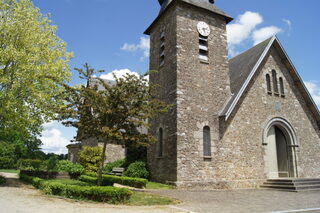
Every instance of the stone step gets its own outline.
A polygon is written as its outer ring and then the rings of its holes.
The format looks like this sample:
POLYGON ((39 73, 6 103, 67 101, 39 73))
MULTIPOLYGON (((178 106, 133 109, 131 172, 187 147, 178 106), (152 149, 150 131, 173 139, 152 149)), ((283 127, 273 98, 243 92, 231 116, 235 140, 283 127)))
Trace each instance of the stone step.
POLYGON ((320 179, 318 178, 281 178, 277 179, 269 179, 265 182, 263 184, 261 187, 264 188, 275 189, 280 190, 291 191, 296 192, 303 191, 320 190, 320 179))
POLYGON ((308 185, 297 186, 291 185, 283 185, 267 184, 263 184, 262 187, 272 188, 276 188, 291 189, 299 190, 306 189, 320 189, 320 184, 308 185))
POLYGON ((297 186, 302 185, 307 185, 320 184, 320 181, 313 181, 297 182, 282 182, 272 181, 268 181, 263 184, 268 184, 283 185, 293 185, 297 186))
POLYGON ((283 182, 299 182, 314 181, 320 181, 320 178, 281 178, 277 179, 267 179, 267 181, 283 182))

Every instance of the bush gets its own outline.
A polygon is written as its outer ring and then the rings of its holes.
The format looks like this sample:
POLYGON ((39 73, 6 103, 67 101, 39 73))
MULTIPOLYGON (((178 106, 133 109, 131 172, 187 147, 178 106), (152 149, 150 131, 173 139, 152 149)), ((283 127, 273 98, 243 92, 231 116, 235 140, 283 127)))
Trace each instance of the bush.
POLYGON ((6 179, 4 177, 0 175, 0 185, 1 185, 6 183, 6 179))
POLYGON ((124 175, 128 177, 143 178, 148 179, 149 177, 149 171, 147 170, 146 163, 142 161, 138 161, 129 165, 129 166, 125 172, 124 175))
POLYGON ((94 177, 85 175, 81 175, 79 178, 80 182, 81 181, 95 185, 97 185, 97 177, 94 177))
POLYGON ((92 147, 84 146, 80 152, 79 153, 79 158, 80 164, 84 167, 86 171, 97 172, 101 163, 102 159, 101 158, 102 150, 100 147, 96 146, 97 147, 92 147))
POLYGON ((68 172, 71 177, 74 178, 78 178, 84 171, 84 169, 82 165, 73 163, 71 161, 65 160, 60 160, 57 165, 57 169, 60 171, 68 172))
POLYGON ((127 159, 123 159, 119 160, 112 162, 106 164, 103 170, 103 173, 106 174, 110 173, 114 167, 124 167, 126 160, 127 159))
POLYGON ((6 157, 0 157, 0 169, 12 169, 16 167, 15 162, 13 159, 6 157))
POLYGON ((17 164, 19 169, 22 170, 27 170, 34 171, 45 170, 47 169, 47 165, 45 161, 40 160, 28 159, 20 159, 17 164))
POLYGON ((58 160, 57 156, 52 156, 47 160, 46 164, 47 162, 47 171, 57 171, 57 168, 58 160))
MULTIPOLYGON (((141 188, 145 187, 148 181, 146 179, 138 178, 124 177, 108 175, 103 175, 102 178, 102 185, 105 186, 111 186, 115 183, 119 184, 133 187, 137 188, 141 188)), ((84 181, 90 183, 96 183, 97 179, 97 174, 95 173, 85 173, 86 175, 84 176, 90 176, 96 178, 94 179, 89 179, 86 177, 80 176, 82 177, 82 181, 84 181)))
POLYGON ((31 184, 45 192, 46 194, 57 195, 63 196, 68 198, 87 199, 97 201, 113 203, 117 203, 121 202, 122 203, 130 199, 132 192, 127 189, 116 188, 112 187, 85 186, 74 185, 70 184, 66 184, 55 181, 46 181, 42 179, 28 176, 24 174, 20 175, 20 179, 31 184))

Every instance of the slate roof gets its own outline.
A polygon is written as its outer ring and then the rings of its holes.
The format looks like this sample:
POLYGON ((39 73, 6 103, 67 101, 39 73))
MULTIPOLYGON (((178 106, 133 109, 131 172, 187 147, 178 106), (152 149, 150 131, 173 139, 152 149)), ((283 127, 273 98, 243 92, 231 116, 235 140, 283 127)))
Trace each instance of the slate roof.
MULTIPOLYGON (((207 0, 181 0, 181 1, 198 7, 203 9, 208 10, 217 14, 224 16, 229 20, 228 22, 232 21, 234 19, 228 15, 224 12, 216 7, 211 3, 207 0)), ((162 5, 161 8, 159 15, 163 13, 166 8, 175 0, 165 0, 162 5)))
POLYGON ((234 94, 237 94, 247 78, 253 68, 261 56, 268 45, 272 38, 270 38, 257 45, 237 56, 229 60, 229 68, 231 92, 234 94))
POLYGON ((273 36, 239 55, 229 60, 230 85, 231 91, 233 95, 229 100, 222 111, 221 110, 220 116, 224 116, 226 121, 227 120, 240 101, 254 75, 259 69, 263 61, 267 55, 271 47, 274 47, 277 51, 285 64, 288 68, 288 70, 296 85, 314 116, 320 128, 320 113, 317 106, 313 100, 311 96, 298 73, 277 37, 273 36))
POLYGON ((234 19, 228 15, 227 14, 216 7, 211 3, 207 0, 165 0, 162 5, 158 16, 154 21, 148 28, 144 33, 148 35, 150 34, 150 31, 152 27, 159 19, 165 12, 171 6, 176 2, 180 2, 195 6, 196 7, 207 10, 214 13, 222 16, 225 17, 227 23, 231 22, 234 19))
POLYGON ((263 54, 268 45, 273 38, 273 37, 266 40, 233 58, 229 60, 229 67, 230 83, 230 87, 232 95, 228 102, 224 108, 221 113, 222 117, 226 115, 230 109, 236 98, 239 97, 241 89, 245 83, 245 82, 250 74, 250 73, 259 60, 259 59, 263 54))

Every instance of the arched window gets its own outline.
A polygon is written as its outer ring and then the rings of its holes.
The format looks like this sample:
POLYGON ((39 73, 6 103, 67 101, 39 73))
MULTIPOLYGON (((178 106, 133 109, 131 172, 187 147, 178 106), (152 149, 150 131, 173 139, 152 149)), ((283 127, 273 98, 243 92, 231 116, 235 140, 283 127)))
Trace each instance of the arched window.
POLYGON ((281 77, 279 78, 280 88, 280 92, 282 97, 286 96, 285 95, 284 87, 283 78, 281 77))
POLYGON ((158 146, 158 156, 161 157, 163 156, 163 129, 161 128, 159 128, 159 132, 158 135, 159 133, 158 139, 158 143, 159 141, 158 146))
POLYGON ((267 90, 268 94, 272 94, 271 83, 270 75, 268 74, 266 74, 266 78, 267 90))
POLYGON ((209 126, 205 126, 203 129, 203 155, 206 157, 210 157, 211 155, 211 141, 210 128, 209 126))
POLYGON ((277 78, 277 74, 275 70, 272 70, 272 73, 273 87, 275 95, 279 95, 278 83, 277 78))

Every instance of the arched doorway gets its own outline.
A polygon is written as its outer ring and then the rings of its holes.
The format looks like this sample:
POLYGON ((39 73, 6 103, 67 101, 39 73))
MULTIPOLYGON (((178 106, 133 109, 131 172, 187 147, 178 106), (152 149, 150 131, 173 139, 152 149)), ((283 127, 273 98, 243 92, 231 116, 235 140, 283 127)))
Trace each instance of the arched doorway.
POLYGON ((296 160, 296 151, 297 143, 294 131, 290 124, 284 120, 279 118, 271 121, 267 127, 265 131, 264 145, 266 146, 266 157, 267 175, 268 178, 280 178, 297 177, 296 160))

